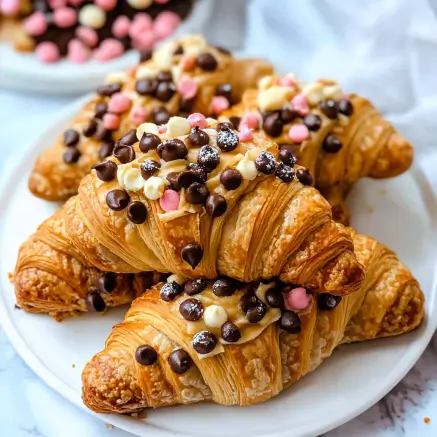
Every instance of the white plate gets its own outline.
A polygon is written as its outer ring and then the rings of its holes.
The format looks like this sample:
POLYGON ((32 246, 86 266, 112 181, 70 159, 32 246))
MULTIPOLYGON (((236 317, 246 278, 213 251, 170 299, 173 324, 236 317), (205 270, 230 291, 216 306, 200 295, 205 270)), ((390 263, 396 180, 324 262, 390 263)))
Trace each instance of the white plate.
MULTIPOLYGON (((78 94, 91 91, 103 83, 106 76, 112 72, 125 70, 138 63, 138 52, 131 50, 119 58, 106 62, 100 62, 92 60, 84 64, 75 64, 64 59, 57 63, 51 64, 45 64, 39 61, 34 53, 20 53, 13 50, 11 44, 4 42, 0 42, 0 86, 25 91, 34 91, 49 94, 78 94)), ((185 20, 168 40, 184 34, 193 33, 202 33, 205 25, 211 15, 214 4, 213 0, 198 0, 189 17, 185 20)), ((168 41, 164 40, 160 44, 168 41)))
MULTIPOLYGON (((419 330, 401 337, 341 347, 314 372, 277 397, 263 404, 243 408, 219 406, 209 403, 148 411, 146 419, 142 421, 114 415, 97 415, 103 420, 140 436, 165 436, 186 435, 200 437, 289 436, 298 437, 318 435, 351 419, 375 403, 397 383, 415 363, 430 340, 437 323, 437 311, 435 303, 436 203, 429 187, 419 170, 414 170, 398 178, 384 181, 364 180, 357 184, 351 196, 351 204, 354 223, 360 231, 373 235, 396 250, 401 259, 407 263, 419 280, 426 295, 427 319, 419 330)), ((14 165, 9 166, 0 190, 0 203, 2 210, 0 221, 0 318, 7 334, 19 353, 27 363, 47 384, 74 403, 82 408, 80 375, 85 362, 101 349, 112 325, 122 320, 125 308, 111 310, 104 316, 91 314, 57 323, 47 316, 31 315, 15 309, 13 289, 7 278, 7 272, 13 270, 19 245, 57 206, 32 197, 27 189, 27 176, 36 155, 64 129, 83 101, 79 101, 61 114, 61 122, 47 131, 38 142, 23 150, 14 165)))

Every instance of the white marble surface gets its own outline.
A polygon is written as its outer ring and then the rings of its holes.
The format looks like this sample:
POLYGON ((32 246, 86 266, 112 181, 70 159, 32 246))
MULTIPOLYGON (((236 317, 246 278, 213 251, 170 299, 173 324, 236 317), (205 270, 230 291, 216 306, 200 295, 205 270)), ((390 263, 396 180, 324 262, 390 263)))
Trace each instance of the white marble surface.
MULTIPOLYGON (((106 424, 73 406, 45 385, 27 366, 17 354, 0 328, 0 437, 24 437, 28 436, 61 437, 128 437, 132 435, 114 428, 110 429, 106 424)), ((355 419, 337 429, 325 434, 326 437, 399 437, 408 436, 433 437, 437 435, 437 334, 419 361, 398 386, 376 405, 355 419), (432 420, 428 425, 423 422, 426 416, 432 420)), ((15 94, 0 90, 0 168, 7 163, 6 158, 22 141, 30 141, 50 119, 50 114, 67 103, 69 98, 50 99, 39 96, 15 94), (26 119, 26 129, 21 128, 26 119)), ((437 176, 434 170, 436 160, 428 159, 425 164, 428 175, 437 188, 437 176)))

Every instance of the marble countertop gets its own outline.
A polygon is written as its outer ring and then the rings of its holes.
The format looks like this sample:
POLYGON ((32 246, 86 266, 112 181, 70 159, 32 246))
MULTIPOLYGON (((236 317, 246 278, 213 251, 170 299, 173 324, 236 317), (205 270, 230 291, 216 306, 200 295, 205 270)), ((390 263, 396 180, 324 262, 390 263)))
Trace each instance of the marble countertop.
MULTIPOLYGON (((29 369, 13 348, 0 327, 0 435, 6 437, 25 437, 29 436, 52 437, 133 437, 128 433, 108 426, 98 419, 75 407, 52 390, 29 369)), ((326 437, 399 437, 408 436, 433 437, 437 435, 437 334, 418 362, 402 381, 385 397, 377 404, 358 417, 343 426, 324 435, 326 437), (429 417, 431 422, 425 423, 424 418, 429 417)), ((0 171, 8 153, 14 153, 11 144, 16 143, 17 131, 20 136, 20 141, 28 141, 32 139, 33 130, 31 124, 37 129, 49 119, 47 114, 60 108, 71 100, 71 98, 44 98, 0 91, 0 171), (27 120, 26 130, 20 130, 20 120, 27 120)), ((437 187, 437 176, 434 171, 428 173, 433 181, 437 187)), ((429 169, 435 170, 435 166, 428 162, 429 169)))

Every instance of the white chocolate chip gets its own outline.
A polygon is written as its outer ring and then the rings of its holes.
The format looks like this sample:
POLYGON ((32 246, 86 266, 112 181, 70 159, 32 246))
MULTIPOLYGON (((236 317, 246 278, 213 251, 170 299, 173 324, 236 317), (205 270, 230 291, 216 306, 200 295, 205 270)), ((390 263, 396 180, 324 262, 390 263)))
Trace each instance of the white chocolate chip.
POLYGON ((258 85, 259 90, 262 91, 266 90, 276 84, 276 78, 273 76, 264 76, 259 80, 258 85))
POLYGON ((253 161, 249 159, 249 156, 246 152, 246 154, 242 160, 237 164, 236 168, 241 174, 243 178, 249 180, 253 180, 257 177, 258 173, 254 161, 253 161))
POLYGON ((324 99, 323 86, 321 83, 311 83, 305 85, 302 90, 302 93, 306 98, 309 104, 314 106, 318 104, 320 101, 324 99))
POLYGON ((121 187, 129 191, 137 191, 143 188, 145 182, 142 177, 140 169, 134 167, 130 164, 123 164, 118 166, 117 174, 117 178, 119 183, 121 187))
POLYGON ((136 9, 144 9, 150 6, 153 2, 153 0, 127 0, 127 3, 132 7, 136 9))
POLYGON ((158 126, 153 123, 147 122, 142 124, 137 128, 136 135, 138 140, 140 141, 144 133, 151 133, 156 135, 160 135, 159 134, 158 126))
POLYGON ((291 99, 294 93, 294 88, 277 86, 275 85, 263 91, 258 94, 258 105, 261 111, 271 111, 278 110, 291 99))
POLYGON ((101 8, 93 4, 88 4, 83 6, 79 12, 78 20, 81 25, 95 29, 99 29, 103 27, 106 21, 106 12, 101 8))
POLYGON ((214 125, 214 127, 217 123, 217 120, 213 118, 209 117, 207 118, 206 119, 207 125, 210 126, 214 125))
POLYGON ((222 306, 216 305, 209 305, 204 311, 203 318, 206 325, 211 327, 220 328, 227 320, 228 316, 226 310, 222 306))
POLYGON ((106 84, 122 84, 126 82, 127 78, 127 74, 124 72, 114 72, 107 75, 105 81, 106 84))
POLYGON ((343 94, 341 89, 339 85, 335 84, 336 85, 331 85, 323 87, 323 94, 326 99, 333 99, 337 100, 341 98, 343 94))
POLYGON ((267 291, 275 286, 275 282, 273 280, 272 282, 265 284, 261 282, 255 292, 255 294, 258 298, 260 300, 264 303, 267 303, 266 300, 265 296, 267 291))
POLYGON ((145 65, 143 65, 138 68, 135 75, 137 80, 148 79, 152 79, 156 77, 157 77, 158 73, 156 69, 150 67, 145 65))
POLYGON ((288 73, 284 76, 293 80, 297 83, 297 77, 295 73, 289 72, 291 73, 288 73))
POLYGON ((176 137, 189 134, 191 129, 191 127, 189 123, 186 118, 175 116, 170 118, 167 124, 167 128, 166 135, 169 137, 176 137))
POLYGON ((164 191, 166 184, 163 178, 152 176, 144 183, 144 193, 147 198, 151 200, 155 200, 159 199, 162 195, 164 191))
POLYGON ((167 279, 167 283, 174 282, 175 282, 180 285, 182 285, 188 280, 184 277, 176 274, 171 274, 167 279))
POLYGON ((172 44, 168 44, 157 50, 153 53, 153 61, 155 62, 156 66, 159 70, 168 71, 171 69, 173 57, 172 44))

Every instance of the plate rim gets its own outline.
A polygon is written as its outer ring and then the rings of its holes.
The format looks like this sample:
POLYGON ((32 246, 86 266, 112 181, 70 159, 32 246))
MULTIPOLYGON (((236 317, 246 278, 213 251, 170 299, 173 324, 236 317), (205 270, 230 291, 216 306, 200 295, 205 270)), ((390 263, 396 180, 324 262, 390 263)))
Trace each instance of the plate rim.
MULTIPOLYGON (((183 432, 176 434, 146 422, 137 420, 133 418, 114 414, 98 414, 88 409, 83 403, 78 393, 60 378, 53 374, 37 356, 28 348, 25 340, 16 329, 12 314, 11 317, 4 299, 9 290, 4 290, 0 281, 0 324, 15 350, 30 368, 53 390, 74 405, 105 422, 121 429, 139 436, 145 435, 144 429, 148 435, 167 437, 176 435, 185 436, 192 436, 183 432), (140 433, 139 427, 143 429, 140 433)), ((432 314, 437 315, 435 301, 437 297, 437 260, 434 260, 434 274, 427 306, 432 310, 426 317, 422 325, 416 332, 420 332, 415 347, 409 350, 387 376, 386 380, 391 381, 382 385, 378 391, 374 391, 366 400, 345 411, 341 411, 334 420, 326 420, 308 430, 306 426, 300 428, 300 437, 309 437, 327 432, 345 423, 361 414, 377 402, 398 384, 415 364, 423 353, 437 328, 437 317, 428 317, 432 314), (387 377, 393 374, 391 378, 387 377)), ((38 138, 11 154, 6 161, 5 170, 0 178, 0 205, 8 196, 7 189, 12 180, 15 171, 23 165, 29 152, 37 152, 41 150, 46 135, 54 135, 60 130, 59 125, 66 123, 74 117, 78 109, 89 99, 91 95, 86 95, 70 104, 60 111, 41 131, 38 138)), ((410 171, 417 184, 431 220, 430 225, 434 237, 437 237, 437 197, 423 171, 418 165, 414 164, 410 171)), ((296 436, 295 431, 290 429, 263 434, 264 437, 296 436)), ((0 214, 0 227, 5 218, 0 214)))

